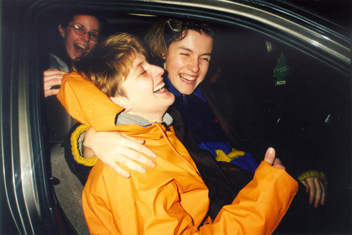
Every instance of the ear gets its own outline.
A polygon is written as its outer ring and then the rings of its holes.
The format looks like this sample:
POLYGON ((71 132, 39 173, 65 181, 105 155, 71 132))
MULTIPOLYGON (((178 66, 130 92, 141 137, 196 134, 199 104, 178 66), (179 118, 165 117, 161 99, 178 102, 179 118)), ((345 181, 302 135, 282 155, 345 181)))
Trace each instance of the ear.
POLYGON ((60 23, 58 26, 59 35, 60 34, 62 38, 65 38, 66 31, 65 30, 60 23))
POLYGON ((110 97, 111 100, 116 104, 124 108, 124 111, 122 112, 127 112, 131 110, 131 107, 129 101, 127 97, 120 96, 116 96, 114 97, 110 97))

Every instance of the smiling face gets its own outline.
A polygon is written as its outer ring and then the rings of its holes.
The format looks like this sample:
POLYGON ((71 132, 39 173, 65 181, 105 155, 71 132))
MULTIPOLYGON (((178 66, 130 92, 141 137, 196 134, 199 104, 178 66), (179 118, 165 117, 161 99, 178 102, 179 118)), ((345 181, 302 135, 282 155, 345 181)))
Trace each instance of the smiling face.
POLYGON ((125 108, 125 112, 132 114, 141 116, 152 122, 161 122, 164 114, 170 105, 172 105, 174 101, 174 95, 165 88, 162 76, 164 72, 162 68, 148 63, 143 55, 139 53, 136 53, 136 57, 133 62, 133 66, 130 70, 129 74, 123 82, 122 81, 121 87, 125 95, 123 96, 112 97, 111 99, 125 108))
POLYGON ((165 60, 165 68, 168 72, 169 79, 173 85, 181 94, 190 95, 204 79, 208 71, 213 45, 213 38, 205 34, 192 30, 188 30, 187 36, 181 40, 170 43, 165 60))
POLYGON ((76 15, 71 22, 68 23, 69 26, 62 25, 60 24, 58 28, 61 36, 65 42, 65 46, 67 53, 71 60, 73 60, 79 57, 83 56, 90 51, 96 46, 97 42, 92 40, 89 35, 89 33, 94 33, 99 34, 100 24, 97 18, 93 16, 87 15, 76 15), (75 32, 73 27, 71 27, 75 25, 82 26, 86 29, 86 33, 80 36, 75 32))

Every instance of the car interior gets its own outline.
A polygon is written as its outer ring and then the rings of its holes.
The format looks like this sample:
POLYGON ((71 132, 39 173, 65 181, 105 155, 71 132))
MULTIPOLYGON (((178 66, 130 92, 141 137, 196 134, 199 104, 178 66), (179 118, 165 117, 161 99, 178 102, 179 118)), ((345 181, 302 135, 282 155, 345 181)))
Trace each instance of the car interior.
MULTIPOLYGON (((302 164, 313 166, 325 172, 328 177, 328 200, 325 206, 316 209, 314 214, 319 222, 314 225, 316 233, 343 233, 350 231, 352 190, 351 183, 351 146, 351 83, 349 74, 335 66, 324 61, 319 54, 287 37, 274 29, 256 27, 243 23, 243 18, 236 21, 221 21, 210 17, 194 15, 184 15, 166 11, 144 14, 141 10, 134 12, 133 8, 117 9, 105 7, 96 11, 105 19, 101 38, 119 32, 128 32, 138 36, 142 39, 155 20, 165 17, 175 17, 202 20, 213 25, 215 32, 214 49, 208 78, 218 92, 218 99, 225 99, 226 95, 221 93, 221 87, 226 86, 240 95, 240 108, 249 110, 251 117, 242 117, 252 119, 251 125, 239 127, 243 135, 259 145, 265 140, 271 139, 273 146, 284 146, 285 151, 279 152, 285 160, 287 171, 293 175, 297 173, 295 167, 302 164)), ((89 234, 81 206, 81 193, 84 186, 70 168, 65 158, 65 142, 70 129, 76 123, 65 112, 58 102, 55 103, 55 97, 51 97, 52 101, 44 100, 41 105, 43 133, 43 141, 45 145, 47 172, 51 181, 58 204, 78 234, 89 234), (48 117, 46 113, 55 113, 54 117, 48 117)), ((41 75, 44 70, 49 49, 48 44, 58 36, 55 17, 63 8, 53 6, 43 11, 36 17, 38 24, 32 31, 33 40, 28 43, 38 49, 34 58, 38 65, 33 69, 35 74, 41 75)), ((40 76, 33 83, 42 84, 40 76)), ((290 229, 297 229, 292 223, 290 229)))

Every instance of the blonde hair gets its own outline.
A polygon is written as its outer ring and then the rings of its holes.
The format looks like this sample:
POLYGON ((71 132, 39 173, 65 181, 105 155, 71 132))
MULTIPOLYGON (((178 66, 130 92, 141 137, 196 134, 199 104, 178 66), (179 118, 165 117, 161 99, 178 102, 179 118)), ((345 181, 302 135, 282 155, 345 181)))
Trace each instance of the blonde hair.
POLYGON ((111 97, 118 95, 125 96, 124 92, 121 88, 120 84, 126 79, 133 65, 133 62, 136 57, 136 53, 140 53, 146 56, 148 55, 144 46, 138 38, 128 33, 120 33, 109 37, 105 40, 96 46, 94 50, 81 59, 73 62, 73 70, 92 81, 98 88, 108 96, 111 97))

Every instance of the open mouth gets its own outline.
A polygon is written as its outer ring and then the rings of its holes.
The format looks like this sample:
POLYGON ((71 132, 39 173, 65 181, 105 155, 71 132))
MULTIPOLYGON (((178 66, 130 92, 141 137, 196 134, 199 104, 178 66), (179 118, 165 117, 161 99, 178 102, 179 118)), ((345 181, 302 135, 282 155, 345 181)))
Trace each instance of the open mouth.
POLYGON ((181 79, 182 80, 186 82, 194 82, 196 79, 196 77, 194 76, 183 75, 179 74, 179 76, 181 79))
POLYGON ((165 84, 163 81, 162 83, 161 83, 157 86, 154 88, 153 92, 155 93, 159 92, 163 92, 165 89, 164 90, 165 84))
POLYGON ((82 55, 85 55, 88 50, 88 47, 81 44, 74 44, 74 47, 76 51, 82 55))

